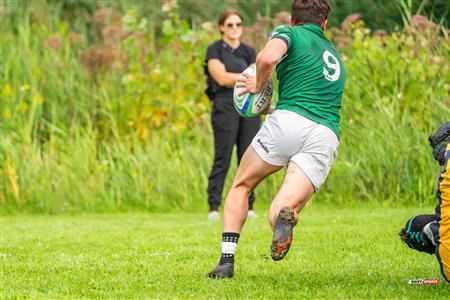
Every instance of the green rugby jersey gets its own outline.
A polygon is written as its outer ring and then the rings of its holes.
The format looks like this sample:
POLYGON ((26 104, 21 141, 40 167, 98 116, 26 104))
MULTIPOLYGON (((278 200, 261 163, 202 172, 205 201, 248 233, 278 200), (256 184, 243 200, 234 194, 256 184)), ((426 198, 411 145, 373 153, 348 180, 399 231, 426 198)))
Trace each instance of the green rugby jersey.
POLYGON ((275 28, 268 39, 279 38, 286 42, 288 49, 286 54, 277 65, 276 71, 279 82, 279 97, 276 108, 293 111, 311 120, 329 127, 339 137, 340 118, 339 111, 341 106, 345 80, 345 67, 332 42, 327 39, 319 26, 312 24, 307 24, 299 26, 290 26, 286 25, 275 28))

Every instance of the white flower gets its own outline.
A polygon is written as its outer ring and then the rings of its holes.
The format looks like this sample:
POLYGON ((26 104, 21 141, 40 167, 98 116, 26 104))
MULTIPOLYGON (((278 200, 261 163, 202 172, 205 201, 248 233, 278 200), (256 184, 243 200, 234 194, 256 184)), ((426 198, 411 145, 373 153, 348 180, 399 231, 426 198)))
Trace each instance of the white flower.
POLYGON ((170 0, 168 1, 162 5, 161 10, 164 12, 168 12, 174 9, 177 5, 177 1, 175 0, 170 0))

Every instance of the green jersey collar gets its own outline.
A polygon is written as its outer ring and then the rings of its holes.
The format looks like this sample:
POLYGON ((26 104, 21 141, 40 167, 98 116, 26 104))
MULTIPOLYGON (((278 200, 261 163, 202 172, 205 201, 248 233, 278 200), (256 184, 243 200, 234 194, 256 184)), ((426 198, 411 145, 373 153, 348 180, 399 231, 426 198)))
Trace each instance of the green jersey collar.
POLYGON ((323 31, 321 27, 315 24, 309 23, 305 23, 307 24, 299 25, 294 25, 297 26, 301 26, 306 28, 315 31, 322 33, 323 33, 323 31))

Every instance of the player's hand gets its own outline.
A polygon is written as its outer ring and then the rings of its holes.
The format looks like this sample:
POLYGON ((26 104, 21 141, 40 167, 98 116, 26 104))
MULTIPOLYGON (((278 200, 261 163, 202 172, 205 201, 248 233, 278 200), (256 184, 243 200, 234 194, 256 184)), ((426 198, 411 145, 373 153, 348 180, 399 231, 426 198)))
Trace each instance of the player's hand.
POLYGON ((433 149, 433 155, 437 162, 438 161, 440 165, 444 165, 445 161, 445 157, 444 157, 447 145, 448 144, 450 143, 450 121, 447 122, 437 129, 435 133, 429 137, 429 141, 431 146, 433 149))
POLYGON ((238 96, 241 96, 247 93, 251 93, 253 94, 257 93, 256 84, 256 77, 246 73, 242 73, 242 77, 239 78, 237 82, 236 87, 243 88, 243 89, 239 94, 238 92, 238 96))

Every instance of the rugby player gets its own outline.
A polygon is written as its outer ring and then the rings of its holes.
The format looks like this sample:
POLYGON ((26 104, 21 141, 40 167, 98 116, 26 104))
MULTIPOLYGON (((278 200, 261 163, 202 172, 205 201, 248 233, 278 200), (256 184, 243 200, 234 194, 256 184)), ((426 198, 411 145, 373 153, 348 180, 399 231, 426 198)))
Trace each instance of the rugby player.
POLYGON ((219 263, 207 276, 214 278, 231 278, 234 274, 234 256, 242 228, 246 220, 249 195, 263 179, 286 166, 287 168, 284 180, 270 207, 269 221, 274 231, 271 247, 271 255, 274 260, 282 260, 291 246, 293 228, 297 223, 297 215, 314 193, 324 183, 336 155, 339 142, 340 110, 345 81, 345 67, 333 44, 324 35, 330 9, 326 0, 294 0, 291 5, 291 24, 274 28, 267 43, 256 59, 256 78, 249 75, 238 81, 238 86, 243 88, 242 94, 260 92, 271 77, 275 67, 279 84, 279 99, 273 113, 268 115, 263 125, 244 154, 231 188, 225 202, 222 241, 222 255, 219 263))
POLYGON ((434 214, 417 215, 409 219, 404 227, 400 232, 401 239, 411 248, 418 251, 436 255, 443 276, 448 282, 450 279, 450 122, 447 122, 438 129, 429 139, 430 144, 433 149, 433 156, 444 168, 438 179, 438 187, 436 195, 438 202, 434 214))

